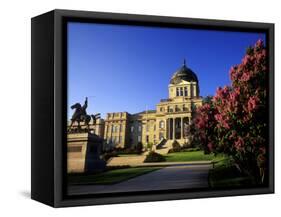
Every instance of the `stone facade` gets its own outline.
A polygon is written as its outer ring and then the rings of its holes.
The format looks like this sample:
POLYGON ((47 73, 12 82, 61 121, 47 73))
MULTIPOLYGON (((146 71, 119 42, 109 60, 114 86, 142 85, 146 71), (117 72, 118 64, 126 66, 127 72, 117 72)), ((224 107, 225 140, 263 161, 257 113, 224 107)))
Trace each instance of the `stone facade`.
POLYGON ((144 146, 150 143, 157 145, 162 139, 166 139, 168 141, 178 141, 181 145, 189 142, 188 128, 191 122, 192 114, 192 108, 202 105, 202 99, 199 94, 199 83, 196 74, 188 68, 186 66, 184 61, 183 66, 174 73, 168 86, 168 98, 160 100, 160 101, 156 106, 156 110, 149 110, 134 114, 130 114, 127 112, 118 112, 108 113, 104 122, 104 137, 105 143, 104 148, 109 149, 115 147, 125 148, 126 147, 135 147, 140 141, 144 146))
MULTIPOLYGON (((106 120, 105 118, 104 137, 105 143, 109 146, 122 148, 129 145, 129 126, 130 114, 126 112, 116 112, 114 113, 107 113, 106 120)), ((106 148, 111 148, 109 147, 108 147, 106 148)))

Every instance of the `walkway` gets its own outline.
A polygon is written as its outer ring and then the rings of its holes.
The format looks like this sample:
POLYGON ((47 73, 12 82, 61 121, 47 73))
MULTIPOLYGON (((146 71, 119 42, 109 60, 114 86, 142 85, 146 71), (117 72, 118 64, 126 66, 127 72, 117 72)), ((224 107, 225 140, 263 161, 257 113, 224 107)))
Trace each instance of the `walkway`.
POLYGON ((166 167, 150 173, 133 178, 123 182, 111 185, 83 185, 69 186, 68 190, 70 195, 90 194, 97 193, 121 192, 142 191, 160 190, 175 189, 208 188, 208 173, 212 166, 212 164, 183 164, 181 165, 175 165, 166 167))

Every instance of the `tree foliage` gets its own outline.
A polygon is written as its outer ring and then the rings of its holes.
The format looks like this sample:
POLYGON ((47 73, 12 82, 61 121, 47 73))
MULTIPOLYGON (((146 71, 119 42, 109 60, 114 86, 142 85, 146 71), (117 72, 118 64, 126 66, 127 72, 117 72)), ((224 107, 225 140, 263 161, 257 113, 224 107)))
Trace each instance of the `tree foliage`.
POLYGON ((233 66, 230 70, 231 85, 218 88, 213 98, 205 101, 202 106, 196 109, 195 116, 193 121, 194 127, 195 140, 198 140, 206 152, 220 153, 224 153, 232 157, 241 171, 255 178, 256 182, 264 182, 264 174, 267 162, 268 138, 268 128, 267 124, 268 120, 267 103, 267 79, 268 73, 266 48, 260 39, 254 46, 248 48, 246 54, 242 60, 241 64, 233 66))

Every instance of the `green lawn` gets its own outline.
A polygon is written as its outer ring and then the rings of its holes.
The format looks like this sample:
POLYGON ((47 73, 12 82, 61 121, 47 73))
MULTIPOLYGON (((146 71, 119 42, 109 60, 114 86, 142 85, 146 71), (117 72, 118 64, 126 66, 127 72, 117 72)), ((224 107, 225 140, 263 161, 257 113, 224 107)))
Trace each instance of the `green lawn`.
POLYGON ((209 181, 210 187, 215 188, 225 188, 242 187, 253 186, 253 180, 249 177, 243 176, 235 166, 233 162, 230 158, 226 156, 221 154, 216 156, 213 154, 207 154, 205 155, 203 151, 189 151, 185 152, 180 152, 170 153, 165 156, 167 162, 194 161, 210 161, 214 162, 214 168, 210 170, 209 175, 209 181))
POLYGON ((214 156, 214 154, 204 154, 204 152, 202 151, 192 151, 188 152, 180 152, 170 153, 166 155, 165 156, 167 162, 172 162, 189 161, 218 161, 224 158, 223 155, 214 156))
POLYGON ((209 181, 210 187, 215 188, 241 187, 250 186, 252 185, 252 181, 251 178, 242 175, 239 171, 235 166, 230 158, 225 157, 225 158, 221 160, 216 163, 214 168, 210 170, 209 175, 209 181))
POLYGON ((159 169, 163 167, 135 167, 133 168, 116 169, 96 174, 73 174, 68 176, 69 180, 69 184, 113 184, 127 180, 131 178, 145 174, 159 169))
POLYGON ((121 153, 123 154, 118 154, 119 157, 127 157, 140 156, 139 154, 125 154, 121 153))

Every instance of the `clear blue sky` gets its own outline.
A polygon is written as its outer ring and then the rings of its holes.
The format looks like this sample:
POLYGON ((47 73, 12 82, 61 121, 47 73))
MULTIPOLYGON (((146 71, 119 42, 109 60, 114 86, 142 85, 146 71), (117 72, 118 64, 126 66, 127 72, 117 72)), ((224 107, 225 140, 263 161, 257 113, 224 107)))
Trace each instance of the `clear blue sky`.
POLYGON ((154 108, 160 99, 167 98, 169 81, 172 75, 182 64, 185 57, 188 66, 198 75, 201 96, 213 95, 217 87, 230 84, 229 70, 232 65, 240 63, 247 47, 254 44, 259 39, 265 40, 265 33, 252 33, 181 29, 118 25, 83 23, 70 22, 68 25, 68 118, 72 113, 69 107, 76 102, 83 103, 86 96, 90 96, 87 112, 92 113, 100 112, 104 116, 108 112, 126 111, 130 113, 134 113, 154 108))

